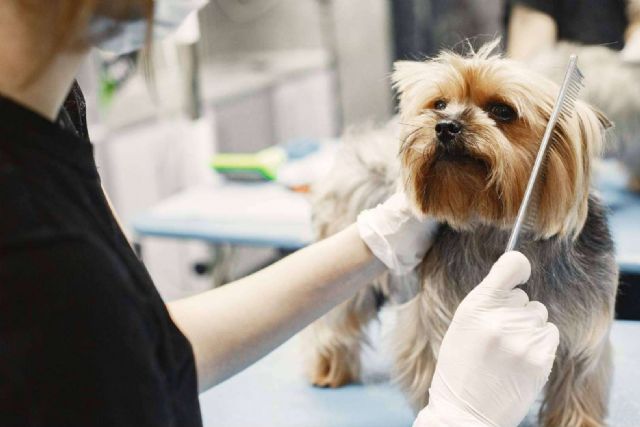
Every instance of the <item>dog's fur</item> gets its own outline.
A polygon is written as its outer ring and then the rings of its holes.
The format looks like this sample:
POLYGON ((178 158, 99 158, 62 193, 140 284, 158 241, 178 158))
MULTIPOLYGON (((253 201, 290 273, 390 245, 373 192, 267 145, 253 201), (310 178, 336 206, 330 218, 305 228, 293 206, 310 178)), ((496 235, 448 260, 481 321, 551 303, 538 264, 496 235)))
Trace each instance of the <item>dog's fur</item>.
MULTIPOLYGON (((313 218, 320 238, 333 234, 353 222, 360 211, 378 204, 402 185, 418 215, 434 217, 443 223, 434 244, 413 276, 383 278, 311 326, 308 335, 315 353, 310 366, 311 381, 318 386, 336 387, 358 379, 360 350, 365 324, 375 317, 383 297, 407 302, 400 307, 394 339, 395 355, 395 376, 416 411, 425 406, 439 346, 459 302, 483 278, 504 248, 524 191, 540 141, 559 87, 545 78, 493 53, 496 42, 466 56, 445 52, 431 61, 397 63, 393 79, 400 96, 399 124, 350 137, 329 178, 317 185, 313 218), (464 128, 448 149, 439 144, 433 127, 442 119, 459 120, 464 128), (517 116, 511 121, 499 121, 493 114, 492 106, 498 103, 512 107, 517 116), (446 101, 445 109, 435 109, 438 100, 446 101)), ((532 262, 532 276, 524 287, 531 299, 543 302, 561 333, 560 347, 540 413, 540 424, 550 427, 602 426, 605 418, 611 369, 609 336, 617 284, 617 272, 604 209, 588 188, 593 163, 601 151, 606 118, 579 100, 572 116, 559 120, 536 193, 535 214, 519 248, 532 262)))

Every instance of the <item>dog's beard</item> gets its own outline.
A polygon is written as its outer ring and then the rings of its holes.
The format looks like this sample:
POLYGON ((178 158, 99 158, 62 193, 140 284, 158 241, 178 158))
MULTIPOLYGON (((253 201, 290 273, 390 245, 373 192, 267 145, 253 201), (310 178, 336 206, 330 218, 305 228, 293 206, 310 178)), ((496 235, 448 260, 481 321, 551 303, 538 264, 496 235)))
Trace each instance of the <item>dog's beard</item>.
MULTIPOLYGON (((472 229, 479 224, 510 228, 515 220, 558 89, 552 82, 497 57, 483 57, 481 52, 472 60, 445 53, 434 60, 423 63, 399 63, 394 74, 395 84, 400 93, 400 121, 403 127, 400 152, 404 187, 417 214, 432 217, 459 229, 472 229), (462 131, 456 130, 458 141, 446 150, 438 149, 439 140, 435 126, 443 121, 460 123, 462 131), (490 105, 509 106, 516 114, 504 120, 491 111, 490 105)), ((573 115, 562 118, 556 126, 552 143, 546 155, 542 176, 535 188, 534 199, 536 203, 531 231, 542 239, 556 234, 577 236, 586 219, 590 166, 602 146, 601 119, 589 106, 578 101, 573 115)))
MULTIPOLYGON (((525 158, 487 116, 468 108, 459 108, 450 115, 439 112, 425 112, 410 124, 417 130, 406 132, 401 149, 405 187, 420 214, 433 217, 458 229, 471 229, 480 223, 507 227, 515 218, 527 179, 526 166, 532 163, 534 153, 528 153, 529 158, 525 158), (461 126, 462 131, 455 137, 445 142, 441 141, 436 134, 435 127, 441 120, 454 120, 461 126)), ((408 125, 405 130, 411 129, 408 125)))
MULTIPOLYGON (((537 151, 537 137, 529 135, 527 141, 520 142, 524 147, 514 148, 515 144, 494 128, 486 128, 476 124, 480 135, 470 133, 445 147, 426 130, 413 136, 411 142, 404 144, 401 154, 405 188, 419 214, 432 217, 460 230, 471 230, 480 224, 495 226, 505 229, 512 226, 519 209, 537 151)), ((536 201, 531 212, 535 222, 528 224, 539 237, 547 237, 557 233, 566 233, 578 230, 580 198, 584 195, 576 194, 574 176, 582 161, 564 147, 568 144, 558 144, 549 151, 543 167, 543 173, 536 186, 534 197, 536 201)), ((474 129, 474 124, 466 123, 465 129, 474 129)), ((431 124, 423 129, 432 129, 431 124)))
POLYGON ((496 188, 491 179, 491 165, 487 159, 478 156, 468 149, 463 141, 458 141, 446 147, 434 140, 422 145, 422 152, 414 152, 404 156, 405 189, 407 188, 419 212, 449 223, 456 228, 465 229, 473 226, 479 222, 485 222, 489 219, 495 221, 504 215, 496 188))

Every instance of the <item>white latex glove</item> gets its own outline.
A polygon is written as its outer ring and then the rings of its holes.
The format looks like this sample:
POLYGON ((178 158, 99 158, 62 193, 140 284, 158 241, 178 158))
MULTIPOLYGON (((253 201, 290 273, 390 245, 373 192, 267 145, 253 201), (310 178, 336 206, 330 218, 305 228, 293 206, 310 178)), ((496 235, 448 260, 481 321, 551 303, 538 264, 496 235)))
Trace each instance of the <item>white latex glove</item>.
POLYGON ((555 325, 547 322, 547 311, 544 305, 536 301, 530 301, 523 290, 514 288, 528 280, 531 268, 527 259, 520 252, 509 252, 501 257, 493 266, 488 276, 462 301, 442 342, 430 392, 430 403, 419 415, 413 427, 445 427, 486 426, 513 427, 518 425, 524 418, 548 379, 559 341, 559 332, 555 325))
POLYGON ((420 220, 415 217, 410 208, 408 200, 402 191, 394 195, 385 202, 372 209, 364 211, 358 216, 357 225, 361 237, 374 254, 378 258, 394 273, 400 275, 409 273, 421 262, 432 243, 439 224, 433 220, 420 220))

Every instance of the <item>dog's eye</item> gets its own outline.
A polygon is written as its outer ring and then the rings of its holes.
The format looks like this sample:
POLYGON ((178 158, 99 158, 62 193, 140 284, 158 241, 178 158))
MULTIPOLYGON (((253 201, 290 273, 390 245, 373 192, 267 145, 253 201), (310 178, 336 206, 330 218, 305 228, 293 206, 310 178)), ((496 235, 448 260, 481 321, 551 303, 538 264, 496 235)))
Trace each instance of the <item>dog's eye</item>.
POLYGON ((445 109, 447 105, 446 101, 442 100, 437 100, 434 104, 434 109, 439 110, 443 110, 445 109))
POLYGON ((516 113, 514 109, 506 104, 496 103, 489 106, 487 110, 492 117, 496 120, 503 122, 507 122, 511 121, 516 118, 516 113))

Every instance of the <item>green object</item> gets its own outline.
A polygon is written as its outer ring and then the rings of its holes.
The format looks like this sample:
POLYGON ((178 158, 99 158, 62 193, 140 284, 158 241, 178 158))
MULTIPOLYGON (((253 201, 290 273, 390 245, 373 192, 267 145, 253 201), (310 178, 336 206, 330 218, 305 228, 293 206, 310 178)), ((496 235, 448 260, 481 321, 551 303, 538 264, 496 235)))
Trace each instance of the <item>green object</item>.
POLYGON ((287 158, 286 151, 281 147, 271 147, 255 153, 246 154, 240 153, 223 153, 215 155, 212 160, 211 165, 216 171, 231 178, 242 179, 252 179, 275 180, 280 166, 286 162, 287 158))
POLYGON ((108 78, 108 76, 104 75, 100 78, 99 101, 100 105, 103 109, 107 109, 110 106, 113 99, 117 90, 118 86, 117 82, 113 79, 108 78))

